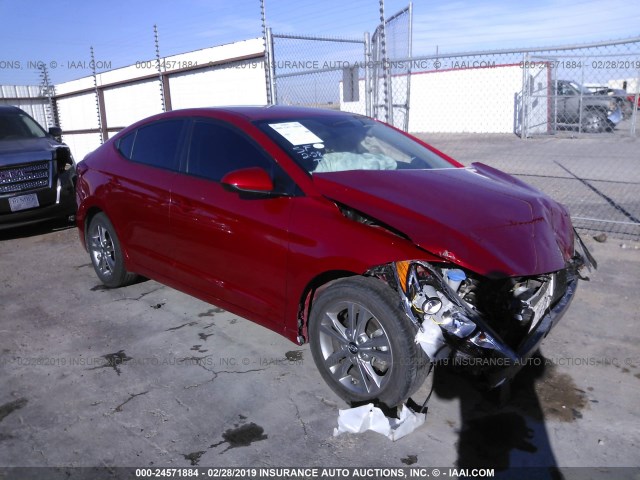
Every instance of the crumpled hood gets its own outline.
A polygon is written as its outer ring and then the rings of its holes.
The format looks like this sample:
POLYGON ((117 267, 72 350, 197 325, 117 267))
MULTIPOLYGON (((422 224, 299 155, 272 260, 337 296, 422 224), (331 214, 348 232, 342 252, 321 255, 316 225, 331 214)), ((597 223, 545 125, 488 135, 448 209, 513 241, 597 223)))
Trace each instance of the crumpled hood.
POLYGON ((61 145, 49 138, 31 138, 33 139, 7 140, 0 141, 0 166, 6 166, 46 160, 52 160, 53 156, 52 152, 61 145))
POLYGON ((568 213, 565 208, 538 190, 511 176, 480 163, 474 163, 471 167, 427 170, 351 171, 314 174, 314 182, 323 195, 368 215, 407 235, 416 245, 451 262, 490 278, 534 275, 552 272, 564 268, 573 251, 573 231, 568 213))

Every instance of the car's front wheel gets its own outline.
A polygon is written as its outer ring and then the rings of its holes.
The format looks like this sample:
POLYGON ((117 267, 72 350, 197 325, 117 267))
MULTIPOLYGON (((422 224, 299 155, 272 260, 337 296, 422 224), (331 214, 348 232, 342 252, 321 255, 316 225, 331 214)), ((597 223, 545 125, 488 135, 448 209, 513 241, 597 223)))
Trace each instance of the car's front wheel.
POLYGON ((309 323, 309 337, 313 358, 323 378, 332 389, 347 402, 356 403, 376 400, 390 407, 400 404, 419 388, 426 375, 429 359, 423 351, 415 342, 416 329, 401 309, 398 295, 382 281, 374 278, 357 276, 337 281, 319 294, 312 307, 309 323))
POLYGON ((95 272, 104 285, 111 288, 121 287, 130 283, 136 278, 135 274, 126 271, 123 256, 122 249, 114 228, 112 224, 104 213, 100 212, 91 219, 87 232, 87 245, 95 272))

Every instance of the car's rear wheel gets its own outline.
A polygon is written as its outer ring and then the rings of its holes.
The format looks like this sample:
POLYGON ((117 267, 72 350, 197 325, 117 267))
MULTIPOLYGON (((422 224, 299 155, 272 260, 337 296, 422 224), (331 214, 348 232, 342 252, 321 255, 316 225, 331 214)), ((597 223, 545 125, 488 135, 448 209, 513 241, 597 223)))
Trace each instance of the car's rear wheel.
POLYGON ((103 284, 111 288, 121 287, 130 283, 136 278, 136 274, 132 273, 126 271, 121 246, 113 226, 106 215, 101 211, 91 219, 87 232, 87 245, 95 272, 103 284))
POLYGON ((419 388, 426 375, 429 359, 414 341, 416 329, 400 308, 400 300, 396 293, 379 279, 364 277, 352 277, 335 282, 323 291, 314 302, 309 321, 309 336, 313 358, 323 378, 332 389, 347 402, 356 403, 368 401, 378 401, 390 407, 400 404, 419 388))

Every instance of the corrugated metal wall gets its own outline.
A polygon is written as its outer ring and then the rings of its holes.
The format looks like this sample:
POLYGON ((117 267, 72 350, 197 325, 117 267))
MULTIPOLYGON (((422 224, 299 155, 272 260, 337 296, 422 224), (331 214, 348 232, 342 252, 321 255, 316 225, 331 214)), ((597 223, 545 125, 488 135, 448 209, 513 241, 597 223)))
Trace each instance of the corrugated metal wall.
POLYGON ((162 108, 159 84, 158 80, 148 80, 119 86, 104 89, 104 99, 106 110, 106 120, 108 126, 118 128, 127 126, 139 120, 161 112, 162 108))
POLYGON ((139 120, 166 110, 196 107, 231 105, 262 105, 267 103, 264 64, 264 51, 262 39, 252 39, 246 41, 190 52, 161 59, 161 72, 158 73, 156 60, 142 62, 126 67, 97 74, 95 78, 91 76, 55 85, 54 100, 57 118, 49 110, 49 100, 43 95, 40 86, 0 86, 0 104, 16 105, 31 114, 38 122, 47 127, 57 121, 63 132, 63 140, 70 146, 77 162, 103 142, 123 128, 139 120))
POLYGON ((57 100, 57 104, 59 120, 63 129, 68 131, 75 130, 98 129, 99 125, 99 120, 96 111, 96 105, 95 96, 92 92, 63 98, 57 100))
POLYGON ((226 105, 261 105, 267 103, 263 60, 248 59, 223 65, 213 66, 202 70, 171 75, 169 81, 173 109, 205 106, 226 105))
POLYGON ((194 107, 263 104, 267 102, 263 60, 264 50, 261 38, 200 50, 161 59, 161 72, 158 72, 156 61, 139 62, 135 65, 97 74, 95 79, 88 77, 56 85, 56 100, 60 124, 64 132, 63 139, 71 147, 75 157, 79 160, 121 129, 139 120, 166 110, 194 107))
POLYGON ((0 85, 0 105, 8 105, 15 106, 22 109, 30 115, 44 127, 47 128, 53 126, 52 117, 49 106, 49 100, 42 95, 42 90, 40 86, 28 85, 17 86, 13 85, 0 85))

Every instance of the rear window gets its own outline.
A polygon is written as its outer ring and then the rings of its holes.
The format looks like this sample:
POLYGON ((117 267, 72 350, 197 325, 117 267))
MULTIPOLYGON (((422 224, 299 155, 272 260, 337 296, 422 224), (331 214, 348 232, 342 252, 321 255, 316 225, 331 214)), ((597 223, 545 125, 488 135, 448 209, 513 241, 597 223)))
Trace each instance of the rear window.
POLYGON ((179 154, 178 150, 185 121, 180 119, 163 121, 141 127, 120 139, 118 143, 118 150, 127 158, 136 162, 165 169, 178 170, 179 154))
POLYGON ((136 132, 135 131, 121 138, 118 142, 118 149, 123 156, 128 159, 131 159, 132 150, 135 138, 136 132))

